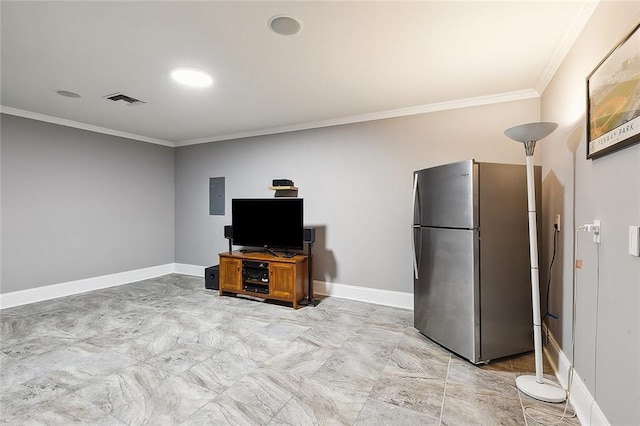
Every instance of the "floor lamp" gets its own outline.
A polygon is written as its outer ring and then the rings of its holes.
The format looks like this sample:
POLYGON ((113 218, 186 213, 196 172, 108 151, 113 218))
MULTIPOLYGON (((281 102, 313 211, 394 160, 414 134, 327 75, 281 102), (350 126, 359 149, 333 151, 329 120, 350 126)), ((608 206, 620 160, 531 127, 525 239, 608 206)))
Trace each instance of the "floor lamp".
POLYGON ((518 142, 524 143, 526 159, 528 213, 530 252, 533 323, 535 358, 535 376, 529 375, 522 375, 516 378, 517 388, 530 397, 547 402, 561 402, 566 400, 566 393, 562 387, 543 377, 543 362, 539 280, 538 257, 537 227, 533 156, 536 142, 549 135, 558 127, 558 123, 546 122, 538 122, 515 126, 504 131, 505 135, 518 142))

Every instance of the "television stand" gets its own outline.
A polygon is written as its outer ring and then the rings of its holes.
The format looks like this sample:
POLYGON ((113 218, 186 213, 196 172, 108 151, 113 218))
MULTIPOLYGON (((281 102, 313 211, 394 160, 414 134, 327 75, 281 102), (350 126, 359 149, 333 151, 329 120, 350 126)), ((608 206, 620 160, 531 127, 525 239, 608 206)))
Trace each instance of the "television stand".
POLYGON ((298 305, 306 296, 306 292, 308 256, 296 254, 292 257, 280 257, 274 258, 270 253, 252 252, 225 252, 219 254, 219 292, 220 296, 227 294, 239 294, 291 303, 294 309, 298 309, 298 305))

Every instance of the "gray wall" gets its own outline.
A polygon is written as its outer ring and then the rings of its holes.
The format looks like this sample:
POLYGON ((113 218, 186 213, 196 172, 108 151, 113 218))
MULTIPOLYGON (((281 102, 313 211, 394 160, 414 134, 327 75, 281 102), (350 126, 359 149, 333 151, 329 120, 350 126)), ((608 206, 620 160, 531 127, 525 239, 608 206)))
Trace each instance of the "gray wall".
POLYGON ((540 143, 544 182, 543 225, 546 232, 546 254, 551 252, 551 230, 554 215, 559 212, 563 216, 559 256, 552 276, 551 307, 561 318, 547 322, 567 357, 571 355, 574 229, 595 219, 602 220, 601 246, 594 245, 590 234, 580 231, 577 235, 577 258, 584 260, 584 268, 577 271, 576 348, 575 368, 611 424, 640 424, 640 258, 628 255, 628 225, 640 225, 640 144, 595 160, 586 160, 585 111, 585 78, 598 63, 633 27, 640 18, 640 2, 601 2, 542 97, 542 119, 559 122, 558 131, 540 143))
POLYGON ((230 199, 234 198, 275 196, 268 188, 274 178, 287 178, 294 181, 305 201, 305 224, 319 226, 319 240, 314 247, 314 279, 336 283, 413 293, 410 232, 412 171, 430 166, 472 158, 483 161, 523 164, 524 147, 507 139, 502 132, 509 126, 539 119, 539 100, 534 99, 311 130, 176 148, 176 262, 199 265, 218 264, 217 254, 229 249, 223 235, 223 225, 231 223, 230 199), (227 209, 225 216, 208 216, 208 179, 225 176, 227 209))
POLYGON ((1 125, 2 289, 4 293, 164 264, 174 262, 174 149, 2 114, 1 125))

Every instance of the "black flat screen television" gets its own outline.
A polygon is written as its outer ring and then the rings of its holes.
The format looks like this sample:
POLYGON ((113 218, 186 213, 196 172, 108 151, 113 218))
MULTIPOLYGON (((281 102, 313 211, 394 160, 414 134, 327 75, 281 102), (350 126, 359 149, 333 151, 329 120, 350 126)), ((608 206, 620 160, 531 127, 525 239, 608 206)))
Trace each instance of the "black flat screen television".
POLYGON ((234 245, 278 249, 303 249, 303 199, 293 198, 274 198, 272 199, 232 199, 232 220, 233 236, 232 240, 234 245))

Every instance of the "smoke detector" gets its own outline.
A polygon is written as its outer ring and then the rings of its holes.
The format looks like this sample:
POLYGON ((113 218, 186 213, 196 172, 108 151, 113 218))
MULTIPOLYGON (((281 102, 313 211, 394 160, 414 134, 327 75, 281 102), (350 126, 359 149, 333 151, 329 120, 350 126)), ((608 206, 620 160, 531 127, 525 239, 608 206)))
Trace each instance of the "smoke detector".
POLYGON ((71 98, 79 98, 82 96, 74 92, 63 90, 59 90, 55 92, 61 96, 71 98))
POLYGON ((135 106, 145 104, 148 102, 131 97, 120 92, 116 92, 108 95, 103 96, 103 98, 114 102, 120 102, 125 104, 128 106, 135 106))

